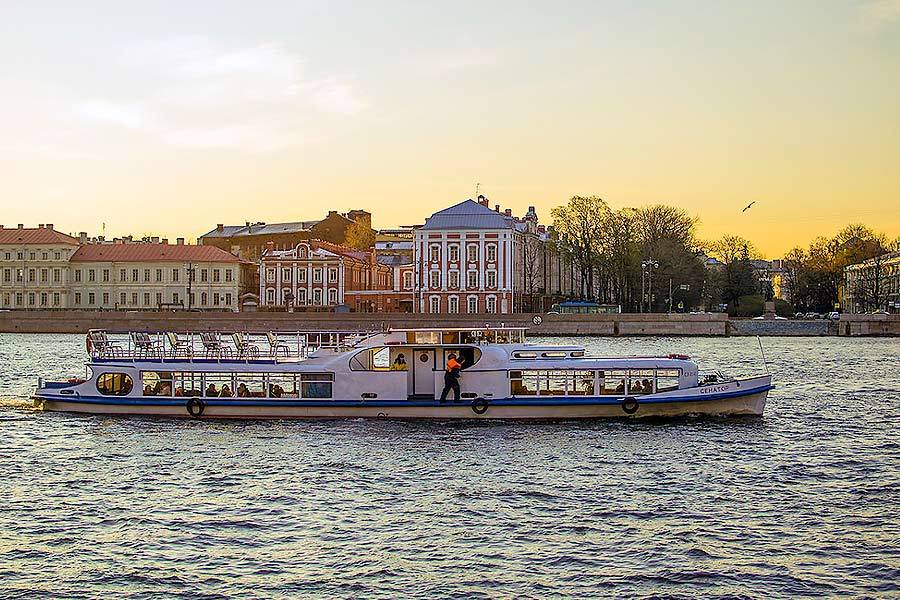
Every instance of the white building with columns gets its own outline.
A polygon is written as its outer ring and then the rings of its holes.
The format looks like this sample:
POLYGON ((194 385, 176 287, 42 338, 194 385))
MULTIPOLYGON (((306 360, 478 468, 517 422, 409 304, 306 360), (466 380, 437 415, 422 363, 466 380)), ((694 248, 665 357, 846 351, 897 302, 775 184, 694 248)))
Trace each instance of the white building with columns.
POLYGON ((416 297, 417 312, 428 313, 507 314, 515 311, 516 301, 515 261, 522 234, 516 228, 516 221, 508 211, 503 213, 489 208, 483 195, 476 202, 470 199, 433 214, 415 233, 416 297))

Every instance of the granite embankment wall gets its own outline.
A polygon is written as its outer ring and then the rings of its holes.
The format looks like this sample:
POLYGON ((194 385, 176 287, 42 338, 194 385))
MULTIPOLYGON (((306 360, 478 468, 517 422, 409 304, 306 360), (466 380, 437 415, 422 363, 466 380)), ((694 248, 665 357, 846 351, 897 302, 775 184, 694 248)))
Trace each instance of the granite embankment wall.
POLYGON ((531 335, 595 335, 600 336, 663 335, 725 336, 727 332, 727 316, 720 314, 701 315, 661 314, 581 315, 541 315, 542 323, 535 326, 532 314, 498 315, 492 316, 403 314, 397 313, 205 313, 183 312, 171 313, 141 312, 41 311, 13 311, 0 313, 0 332, 57 333, 83 333, 90 329, 105 329, 111 331, 157 331, 168 330, 180 332, 197 331, 293 331, 381 329, 385 327, 482 327, 486 324, 529 327, 531 335))
POLYGON ((486 324, 528 327, 531 336, 716 336, 739 335, 790 336, 900 336, 900 315, 843 315, 839 322, 815 321, 729 319, 723 314, 687 315, 681 314, 541 315, 542 323, 536 326, 532 321, 533 314, 499 315, 492 318, 486 316, 383 313, 377 314, 353 313, 193 313, 58 311, 0 311, 0 333, 84 333, 89 329, 105 329, 113 331, 272 331, 367 330, 389 327, 482 327, 486 324))

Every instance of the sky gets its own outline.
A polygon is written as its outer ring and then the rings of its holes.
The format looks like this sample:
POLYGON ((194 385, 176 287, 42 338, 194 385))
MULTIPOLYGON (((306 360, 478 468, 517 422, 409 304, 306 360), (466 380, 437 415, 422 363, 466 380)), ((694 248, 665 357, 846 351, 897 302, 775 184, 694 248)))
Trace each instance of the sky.
POLYGON ((727 233, 748 237, 771 259, 852 222, 864 222, 892 236, 900 236, 900 0, 683 1, 449 2, 158 0, 154 2, 3 0, 0 15, 0 224, 53 223, 59 231, 197 238, 220 223, 319 219, 328 210, 369 209, 376 228, 421 223, 433 212, 474 196, 476 185, 492 201, 520 215, 532 204, 546 223, 551 209, 574 195, 601 195, 613 208, 658 203, 680 206, 700 219, 700 235, 708 240, 727 233))

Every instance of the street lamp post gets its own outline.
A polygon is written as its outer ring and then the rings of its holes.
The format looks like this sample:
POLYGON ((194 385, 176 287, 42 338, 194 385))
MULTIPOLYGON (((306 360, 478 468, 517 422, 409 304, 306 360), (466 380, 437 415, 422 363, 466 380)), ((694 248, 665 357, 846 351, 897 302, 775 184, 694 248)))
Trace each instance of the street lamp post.
POLYGON ((192 262, 188 264, 186 271, 187 271, 187 289, 188 311, 192 310, 193 299, 192 292, 192 285, 194 277, 194 268, 192 262))
POLYGON ((652 312, 652 277, 653 271, 659 267, 659 262, 650 257, 648 259, 641 262, 642 272, 642 308, 645 298, 646 298, 648 308, 648 312, 652 312), (647 286, 646 297, 644 292, 644 274, 646 274, 647 286))

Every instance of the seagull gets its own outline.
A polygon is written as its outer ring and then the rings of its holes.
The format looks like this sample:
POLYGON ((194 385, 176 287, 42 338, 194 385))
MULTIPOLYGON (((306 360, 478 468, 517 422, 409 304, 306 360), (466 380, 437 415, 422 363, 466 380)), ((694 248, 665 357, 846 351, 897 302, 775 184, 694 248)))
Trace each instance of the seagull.
POLYGON ((752 202, 742 209, 742 213, 747 211, 750 208, 756 203, 756 201, 752 201, 752 202))

